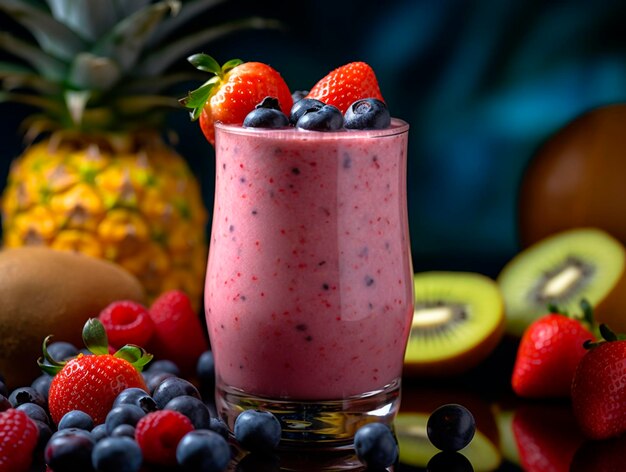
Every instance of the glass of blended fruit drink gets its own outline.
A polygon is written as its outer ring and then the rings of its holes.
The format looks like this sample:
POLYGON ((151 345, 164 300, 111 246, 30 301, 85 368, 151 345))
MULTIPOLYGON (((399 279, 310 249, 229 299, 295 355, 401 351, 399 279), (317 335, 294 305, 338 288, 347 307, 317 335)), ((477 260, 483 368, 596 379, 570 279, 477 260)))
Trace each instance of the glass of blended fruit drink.
MULTIPOLYGON (((256 100, 244 119, 232 124, 213 122, 209 134, 207 122, 220 113, 218 104, 230 102, 216 95, 237 87, 224 86, 210 97, 200 113, 203 129, 211 141, 215 132, 216 178, 213 220, 205 289, 206 318, 216 367, 216 408, 231 429, 240 411, 252 408, 271 411, 280 421, 282 430, 281 446, 339 447, 350 444, 358 427, 373 421, 391 423, 399 407, 401 371, 413 310, 413 289, 407 215, 406 176, 408 125, 399 119, 391 119, 379 91, 373 71, 365 63, 352 63, 330 74, 311 89, 308 96, 292 105, 291 94, 279 75, 268 66, 248 62, 230 69, 231 75, 250 64, 262 68, 261 76, 269 84, 261 94, 275 99, 256 100)), ((222 80, 238 83, 227 71, 222 80)))

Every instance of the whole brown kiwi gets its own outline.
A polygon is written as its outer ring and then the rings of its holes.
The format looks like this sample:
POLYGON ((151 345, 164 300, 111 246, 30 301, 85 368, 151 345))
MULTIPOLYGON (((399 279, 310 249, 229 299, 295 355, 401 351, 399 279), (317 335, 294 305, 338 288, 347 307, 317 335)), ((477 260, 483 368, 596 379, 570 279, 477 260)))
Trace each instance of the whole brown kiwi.
POLYGON ((626 245, 626 102, 595 108, 579 116, 547 140, 533 157, 523 177, 519 195, 519 234, 522 245, 526 247, 552 234, 578 227, 596 227, 605 230, 626 245))
POLYGON ((97 317, 100 311, 113 301, 124 300, 144 301, 144 290, 136 278, 116 264, 81 254, 41 247, 24 247, 0 251, 0 373, 5 377, 8 388, 29 385, 41 372, 36 361, 41 356, 43 339, 49 335, 54 335, 53 341, 67 341, 82 349, 82 327, 88 318, 97 317))

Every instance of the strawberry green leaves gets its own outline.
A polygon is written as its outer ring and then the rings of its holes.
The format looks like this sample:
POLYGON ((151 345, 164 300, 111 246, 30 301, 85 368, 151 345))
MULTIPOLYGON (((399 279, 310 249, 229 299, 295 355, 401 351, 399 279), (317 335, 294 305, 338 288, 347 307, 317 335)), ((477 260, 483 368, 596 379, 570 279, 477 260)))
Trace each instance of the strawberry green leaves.
MULTIPOLYGON (((109 347, 108 340, 105 328, 101 321, 96 318, 89 318, 83 328, 82 335, 83 341, 88 350, 94 355, 109 355, 109 347)), ((153 355, 148 353, 141 347, 131 344, 127 344, 118 350, 112 357, 123 359, 129 363, 139 372, 152 360, 153 355)), ((39 367, 46 373, 53 376, 61 371, 68 361, 60 361, 52 357, 48 351, 48 346, 52 338, 51 334, 44 339, 42 349, 42 358, 39 358, 37 362, 39 367)))
POLYGON ((224 80, 225 75, 237 66, 244 62, 239 59, 233 59, 228 61, 221 66, 215 59, 208 55, 200 52, 189 57, 188 60, 194 67, 201 71, 210 73, 215 75, 198 88, 189 92, 187 96, 179 101, 186 107, 192 109, 190 113, 192 120, 198 119, 206 103, 213 93, 214 89, 224 80))

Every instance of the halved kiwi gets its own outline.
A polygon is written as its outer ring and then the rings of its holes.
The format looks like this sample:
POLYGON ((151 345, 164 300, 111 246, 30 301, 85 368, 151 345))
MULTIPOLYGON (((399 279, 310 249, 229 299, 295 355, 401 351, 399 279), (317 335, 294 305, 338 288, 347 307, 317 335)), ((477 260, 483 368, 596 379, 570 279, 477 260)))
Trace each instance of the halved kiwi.
POLYGON ((626 331, 626 250, 618 240, 601 230, 594 228, 577 228, 550 236, 531 246, 517 255, 503 268, 497 280, 505 300, 506 331, 520 337, 528 325, 538 317, 546 313, 548 305, 556 305, 561 309, 573 314, 580 313, 580 301, 584 298, 593 305, 596 321, 608 323, 614 331, 626 331))
POLYGON ((495 281, 481 274, 466 272, 423 272, 414 275, 415 306, 410 335, 405 356, 405 375, 454 375, 476 366, 490 354, 500 341, 504 331, 504 322, 503 299, 495 281))
POLYGON ((447 403, 458 403, 469 409, 476 421, 476 432, 470 444, 459 452, 468 458, 476 472, 489 472, 497 470, 503 459, 498 447, 499 441, 498 431, 494 415, 489 404, 476 395, 470 392, 461 392, 443 389, 419 388, 403 385, 403 398, 400 411, 394 422, 394 428, 398 442, 400 454, 400 463, 416 467, 425 468, 431 458, 439 452, 431 443, 427 435, 427 422, 430 415, 437 407, 447 403))

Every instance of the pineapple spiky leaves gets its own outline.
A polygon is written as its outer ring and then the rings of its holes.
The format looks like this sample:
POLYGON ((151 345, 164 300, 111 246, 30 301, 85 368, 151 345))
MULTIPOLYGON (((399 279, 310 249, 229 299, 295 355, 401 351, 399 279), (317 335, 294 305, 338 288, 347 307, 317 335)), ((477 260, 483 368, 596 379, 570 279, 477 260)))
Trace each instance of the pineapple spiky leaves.
POLYGON ((0 61, 0 101, 22 102, 37 109, 23 124, 28 146, 22 155, 13 161, 2 200, 3 243, 7 248, 35 243, 63 250, 74 250, 119 263, 141 280, 150 299, 169 289, 182 289, 199 304, 206 258, 205 232, 207 217, 198 182, 185 162, 165 140, 165 113, 179 107, 175 85, 198 79, 195 75, 173 71, 171 66, 192 51, 236 30, 276 26, 271 20, 249 18, 209 27, 183 36, 179 31, 189 20, 222 2, 214 0, 110 0, 0 0, 0 10, 32 34, 30 39, 0 31, 0 49, 15 57, 15 62, 0 61))

